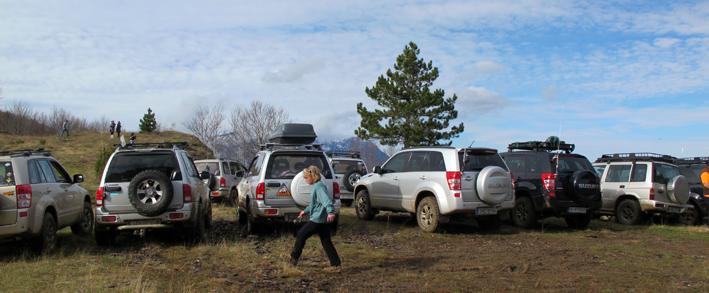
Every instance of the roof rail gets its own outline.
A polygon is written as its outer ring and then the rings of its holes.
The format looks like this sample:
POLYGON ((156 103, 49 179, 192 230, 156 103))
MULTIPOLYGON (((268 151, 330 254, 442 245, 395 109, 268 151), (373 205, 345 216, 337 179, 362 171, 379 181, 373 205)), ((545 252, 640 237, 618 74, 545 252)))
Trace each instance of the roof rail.
POLYGON ((675 159, 675 164, 680 165, 704 164, 709 164, 709 157, 682 157, 684 158, 679 158, 675 159))
POLYGON ((555 136, 550 136, 544 141, 536 141, 518 142, 510 143, 508 146, 508 151, 519 150, 549 151, 563 150, 567 153, 571 153, 575 148, 575 144, 568 144, 563 141, 559 140, 559 138, 555 136))
POLYGON ((141 148, 145 149, 152 148, 160 148, 164 149, 169 148, 176 150, 184 150, 189 144, 185 140, 181 142, 151 142, 141 143, 127 144, 124 146, 121 144, 115 144, 112 146, 116 146, 120 149, 137 149, 141 148))
POLYGON ((327 155, 328 156, 332 158, 337 157, 346 157, 357 158, 361 158, 360 152, 358 151, 349 150, 347 151, 330 151, 326 153, 327 155))
POLYGON ((601 162, 607 162, 630 161, 646 160, 653 161, 660 161, 664 162, 675 163, 676 158, 672 156, 653 153, 618 153, 614 154, 605 154, 603 155, 595 161, 596 163, 601 162))
POLYGON ((10 150, 0 151, 0 156, 14 156, 16 155, 29 156, 33 154, 38 154, 40 153, 45 156, 51 156, 51 152, 50 150, 46 150, 43 148, 37 148, 33 150, 31 149, 24 149, 10 150))
POLYGON ((289 148, 296 149, 299 147, 301 147, 308 150, 322 150, 322 145, 320 144, 297 144, 299 143, 291 144, 271 143, 267 143, 260 146, 260 150, 269 150, 280 149, 289 148))

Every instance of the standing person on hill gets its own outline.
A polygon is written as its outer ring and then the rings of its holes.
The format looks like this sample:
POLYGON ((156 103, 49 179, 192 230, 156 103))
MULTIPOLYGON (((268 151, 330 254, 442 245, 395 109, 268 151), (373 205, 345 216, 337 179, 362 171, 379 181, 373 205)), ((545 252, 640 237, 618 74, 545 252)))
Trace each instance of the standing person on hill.
POLYGON ((63 123, 62 128, 62 132, 60 134, 60 138, 62 137, 64 132, 68 133, 67 134, 67 137, 69 137, 68 124, 68 120, 65 120, 63 123))
POLYGON ((133 133, 131 133, 130 138, 130 143, 133 144, 134 144, 134 140, 136 139, 136 135, 133 133))
POLYGON ((115 128, 116 133, 120 140, 121 130, 121 123, 119 120, 116 126, 116 130, 115 128))
POLYGON ((112 120, 109 128, 111 136, 111 139, 114 139, 114 134, 116 126, 115 122, 113 121, 115 120, 112 120))
POLYGON ((290 255, 284 257, 292 266, 296 266, 301 255, 307 239, 317 233, 320 237, 321 243, 327 255, 331 265, 325 271, 338 274, 341 270, 341 261, 337 252, 331 240, 331 236, 332 224, 336 217, 334 205, 332 200, 329 196, 326 188, 324 184, 321 180, 320 171, 317 166, 311 166, 303 170, 303 177, 307 183, 313 186, 310 198, 310 204, 299 215, 300 219, 306 214, 310 214, 310 219, 299 231, 297 235, 296 241, 290 255))
MULTIPOLYGON (((700 175, 701 180, 703 188, 703 192, 705 208, 709 211, 709 161, 707 164, 701 172, 700 175)), ((708 217, 704 219, 709 227, 709 218, 709 217, 708 217)))

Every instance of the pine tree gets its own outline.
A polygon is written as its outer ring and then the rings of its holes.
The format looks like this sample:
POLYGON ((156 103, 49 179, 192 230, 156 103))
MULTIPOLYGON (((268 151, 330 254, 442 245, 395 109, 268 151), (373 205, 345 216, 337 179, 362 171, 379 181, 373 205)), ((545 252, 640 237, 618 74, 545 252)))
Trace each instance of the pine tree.
POLYGON ((357 111, 362 119, 360 125, 355 133, 361 140, 376 139, 383 145, 396 145, 401 143, 405 147, 431 145, 450 145, 452 141, 441 143, 441 140, 449 140, 458 136, 464 129, 463 122, 447 131, 450 120, 456 119, 458 114, 454 107, 457 97, 454 93, 452 98, 444 98, 445 92, 441 89, 437 89, 431 92, 430 88, 439 75, 437 67, 433 67, 432 62, 425 63, 423 59, 417 59, 420 51, 415 43, 411 42, 405 48, 402 54, 397 57, 393 73, 390 68, 386 73, 386 78, 382 75, 378 79, 374 87, 365 89, 366 94, 372 99, 376 101, 381 108, 370 112, 360 101, 357 106, 357 111))
POLYGON ((155 118, 155 114, 152 112, 151 108, 148 108, 148 113, 144 115, 143 119, 140 120, 140 126, 139 124, 140 132, 141 133, 147 132, 151 132, 155 131, 157 126, 155 118))

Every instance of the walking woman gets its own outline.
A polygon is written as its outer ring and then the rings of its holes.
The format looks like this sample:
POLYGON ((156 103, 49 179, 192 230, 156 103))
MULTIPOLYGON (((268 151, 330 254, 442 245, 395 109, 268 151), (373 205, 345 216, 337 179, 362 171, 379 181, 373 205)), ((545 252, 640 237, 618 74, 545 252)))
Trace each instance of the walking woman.
POLYGON ((312 192, 310 198, 310 204, 300 213, 299 218, 306 214, 310 214, 310 219, 298 232, 295 244, 290 254, 286 259, 292 266, 296 266, 301 255, 307 239, 317 233, 319 236, 323 247, 330 261, 330 267, 326 268, 325 271, 335 273, 339 273, 341 268, 341 261, 337 252, 331 240, 331 227, 336 216, 333 201, 329 196, 326 188, 324 184, 321 180, 320 171, 317 166, 311 166, 303 170, 303 176, 307 183, 313 186, 312 192))

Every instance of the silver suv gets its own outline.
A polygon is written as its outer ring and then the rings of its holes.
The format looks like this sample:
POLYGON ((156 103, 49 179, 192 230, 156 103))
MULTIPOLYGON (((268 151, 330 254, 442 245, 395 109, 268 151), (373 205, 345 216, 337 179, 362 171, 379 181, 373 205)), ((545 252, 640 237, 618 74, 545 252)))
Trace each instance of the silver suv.
POLYGON ((343 205, 350 206, 354 199, 354 187, 358 182, 362 176, 368 173, 366 164, 364 162, 361 158, 360 153, 355 151, 332 151, 327 153, 334 172, 335 180, 338 184, 340 188, 340 198, 343 205))
POLYGON ((475 218, 482 229, 489 230, 499 229, 501 225, 500 212, 511 210, 514 206, 514 187, 511 175, 505 163, 495 149, 482 148, 420 147, 399 151, 382 166, 376 166, 373 173, 363 176, 355 187, 355 205, 357 216, 364 220, 371 220, 381 210, 416 214, 417 223, 422 230, 428 232, 435 232, 441 223, 447 223, 452 216, 466 216, 475 218))
POLYGON ((95 216, 96 214, 95 237, 98 245, 114 245, 118 231, 129 230, 140 230, 162 228, 182 228, 187 230, 189 236, 198 241, 203 241, 212 219, 211 201, 208 188, 199 175, 191 157, 184 149, 188 143, 143 143, 118 147, 109 159, 104 170, 96 196, 95 216))
POLYGON ((93 228, 93 217, 91 205, 91 200, 87 191, 78 184, 84 181, 83 175, 75 174, 72 178, 59 162, 51 156, 50 152, 43 149, 37 149, 33 151, 27 150, 4 151, 0 152, 0 170, 5 178, 0 183, 0 240, 5 241, 28 239, 38 252, 53 252, 57 246, 57 231, 69 226, 75 235, 89 235, 93 228))
POLYGON ((631 225, 640 223, 646 215, 658 214, 669 215, 676 215, 687 212, 691 212, 692 207, 688 202, 690 191, 689 183, 685 176, 681 175, 678 166, 674 164, 675 158, 671 156, 649 153, 620 153, 603 155, 592 164, 601 178, 602 200, 602 206, 598 214, 614 215, 619 223, 631 225))
POLYGON ((210 195, 213 200, 218 199, 229 206, 234 206, 238 197, 237 187, 239 183, 243 178, 246 170, 244 165, 237 161, 225 159, 206 159, 204 160, 196 160, 195 164, 199 172, 203 172, 206 171, 212 173, 214 180, 207 180, 210 190, 210 195))
POLYGON ((337 227, 341 204, 338 184, 333 179, 333 172, 325 154, 318 144, 312 144, 316 137, 311 124, 305 124, 288 123, 280 126, 269 138, 270 143, 266 144, 262 148, 251 161, 247 174, 238 186, 239 193, 237 217, 238 221, 241 225, 246 225, 247 233, 254 234, 260 231, 264 223, 270 222, 283 223, 295 221, 302 210, 309 205, 312 186, 307 183, 303 177, 302 170, 311 165, 317 166, 322 171, 321 178, 333 200, 337 216, 333 227, 337 227))

